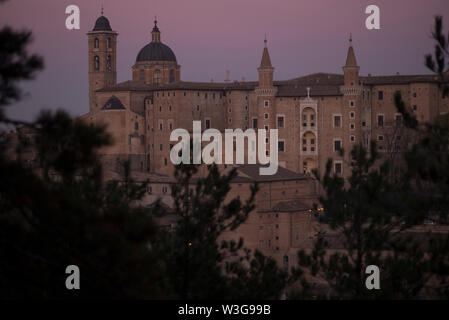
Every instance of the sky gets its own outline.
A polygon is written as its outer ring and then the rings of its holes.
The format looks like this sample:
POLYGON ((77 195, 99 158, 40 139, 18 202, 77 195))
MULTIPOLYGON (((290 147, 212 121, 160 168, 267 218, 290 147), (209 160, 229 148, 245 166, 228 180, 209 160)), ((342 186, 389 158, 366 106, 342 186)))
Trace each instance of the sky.
POLYGON ((27 29, 32 31, 34 40, 29 51, 44 56, 45 68, 34 80, 22 84, 25 95, 22 100, 8 107, 7 113, 10 118, 30 121, 43 109, 65 109, 74 117, 88 112, 88 87, 87 32, 92 29, 103 5, 105 16, 109 19, 112 29, 118 32, 117 72, 119 82, 131 79, 131 68, 140 49, 150 41, 154 18, 157 14, 162 41, 173 49, 181 68, 181 81, 223 81, 228 69, 232 80, 257 80, 257 70, 262 55, 264 35, 266 34, 272 63, 275 68, 275 80, 285 80, 316 72, 342 73, 342 67, 346 58, 349 34, 352 33, 353 43, 361 75, 416 74, 429 73, 424 64, 424 55, 433 51, 431 32, 435 14, 443 15, 447 33, 449 22, 449 0, 217 0, 10 0, 0 6, 0 26, 9 25, 17 29, 27 29), (380 30, 367 30, 365 26, 365 8, 372 3, 380 8, 380 30), (66 15, 65 8, 69 5, 77 5, 80 9, 80 30, 67 30, 65 26, 66 15))

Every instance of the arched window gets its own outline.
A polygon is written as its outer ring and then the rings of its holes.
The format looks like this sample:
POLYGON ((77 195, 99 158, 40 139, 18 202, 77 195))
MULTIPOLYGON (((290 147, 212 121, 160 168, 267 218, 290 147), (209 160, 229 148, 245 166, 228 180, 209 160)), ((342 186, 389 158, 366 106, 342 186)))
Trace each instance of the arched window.
POLYGON ((315 116, 316 116, 315 112, 312 108, 308 107, 309 108, 305 108, 302 113, 302 123, 303 127, 314 127, 315 125, 316 120, 315 116))
POLYGON ((111 56, 109 54, 107 57, 107 70, 110 71, 112 70, 111 56))
POLYGON ((144 70, 140 70, 139 73, 139 78, 141 81, 145 81, 145 72, 144 70))
POLYGON ((111 38, 107 38, 107 48, 111 48, 111 38))
POLYGON ((94 69, 98 71, 100 68, 100 60, 98 56, 95 56, 94 59, 94 69))
POLYGON ((160 79, 161 75, 159 74, 161 74, 160 70, 155 70, 153 76, 153 82, 156 84, 160 83, 160 79))
POLYGON ((94 48, 99 48, 99 39, 97 38, 95 38, 94 43, 94 48))
POLYGON ((169 78, 169 82, 171 83, 175 81, 175 73, 173 69, 171 70, 170 71, 169 78))

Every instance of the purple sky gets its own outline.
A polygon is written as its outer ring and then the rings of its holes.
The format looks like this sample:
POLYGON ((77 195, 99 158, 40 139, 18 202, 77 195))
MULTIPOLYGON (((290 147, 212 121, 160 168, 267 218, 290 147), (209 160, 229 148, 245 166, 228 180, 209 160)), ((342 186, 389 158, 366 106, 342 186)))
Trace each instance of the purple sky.
POLYGON ((149 42, 154 16, 158 16, 163 42, 172 48, 181 67, 181 79, 187 81, 222 81, 228 68, 233 80, 255 80, 262 52, 264 34, 267 33, 269 49, 277 81, 316 72, 341 73, 347 50, 349 32, 353 33, 353 42, 361 74, 379 75, 400 73, 405 74, 428 73, 423 64, 425 54, 432 51, 433 43, 430 37, 434 14, 445 15, 445 27, 449 26, 449 0, 443 0, 274 0, 38 0, 10 0, 0 7, 0 25, 8 24, 16 28, 32 29, 34 36, 32 51, 41 54, 45 59, 45 69, 36 79, 23 85, 27 95, 22 101, 8 108, 8 114, 11 118, 30 120, 43 108, 64 108, 74 116, 88 112, 87 31, 92 29, 103 2, 105 16, 109 18, 112 28, 119 33, 118 42, 118 82, 131 79, 131 67, 140 48, 149 42), (81 29, 69 31, 65 27, 65 7, 71 4, 79 5, 81 13, 81 29), (365 25, 365 7, 373 3, 380 7, 381 30, 366 30, 365 25))

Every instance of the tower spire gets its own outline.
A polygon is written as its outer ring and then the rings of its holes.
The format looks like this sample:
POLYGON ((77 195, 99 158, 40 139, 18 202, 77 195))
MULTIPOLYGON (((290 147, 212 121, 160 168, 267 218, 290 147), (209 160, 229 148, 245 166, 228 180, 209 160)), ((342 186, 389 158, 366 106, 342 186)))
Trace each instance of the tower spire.
POLYGON ((102 17, 104 13, 104 9, 103 4, 102 2, 101 9, 101 15, 102 17))
POLYGON ((348 67, 353 67, 357 66, 356 58, 352 44, 352 33, 350 33, 349 42, 349 47, 348 49, 346 62, 345 66, 348 67))
POLYGON ((271 61, 268 50, 267 45, 267 41, 266 36, 265 34, 264 44, 264 48, 261 62, 260 67, 263 68, 272 68, 271 61))

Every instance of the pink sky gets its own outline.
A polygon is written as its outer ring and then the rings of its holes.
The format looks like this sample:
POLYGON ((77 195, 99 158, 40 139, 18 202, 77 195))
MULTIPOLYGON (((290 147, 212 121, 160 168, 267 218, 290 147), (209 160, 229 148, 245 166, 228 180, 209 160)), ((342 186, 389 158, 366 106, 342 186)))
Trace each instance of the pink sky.
POLYGON ((131 79, 131 67, 140 48, 150 41, 150 34, 155 14, 158 18, 163 42, 172 48, 181 67, 181 78, 185 81, 222 81, 228 68, 233 80, 256 80, 262 51, 264 34, 268 36, 268 44, 276 80, 288 79, 315 72, 341 73, 347 49, 349 33, 353 33, 353 42, 361 74, 379 75, 400 73, 405 74, 429 73, 423 65, 425 54, 432 51, 433 43, 430 36, 434 15, 439 14, 444 16, 445 25, 449 27, 449 0, 308 0, 107 0, 10 0, 0 7, 0 25, 8 24, 16 28, 27 28, 33 30, 34 38, 32 51, 41 54, 45 59, 46 69, 38 75, 37 80, 22 85, 28 97, 8 109, 8 115, 17 119, 32 120, 41 108, 64 108, 74 116, 88 112, 87 36, 86 32, 92 29, 103 2, 105 16, 109 19, 113 29, 119 33, 118 44, 118 82, 131 79), (71 4, 79 5, 81 12, 81 29, 70 31, 65 28, 65 7, 71 4), (379 5, 381 14, 381 30, 366 30, 365 25, 365 7, 371 4, 379 5))

